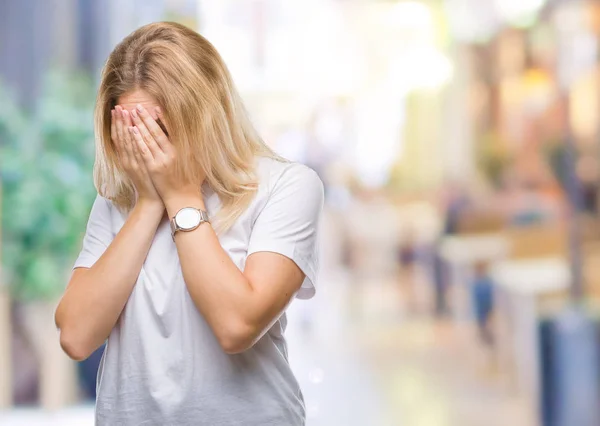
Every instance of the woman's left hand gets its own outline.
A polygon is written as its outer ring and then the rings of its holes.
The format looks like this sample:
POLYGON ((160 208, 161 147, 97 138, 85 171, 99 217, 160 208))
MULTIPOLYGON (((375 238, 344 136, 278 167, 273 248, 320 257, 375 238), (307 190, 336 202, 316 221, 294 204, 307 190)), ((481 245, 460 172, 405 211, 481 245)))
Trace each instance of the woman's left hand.
MULTIPOLYGON (((156 189, 167 206, 168 201, 182 195, 199 194, 201 182, 194 184, 184 181, 177 171, 177 151, 156 121, 148 111, 139 104, 135 110, 131 111, 134 126, 128 128, 135 141, 138 151, 144 162, 156 189)), ((158 106, 156 110, 159 118, 163 116, 158 106)))

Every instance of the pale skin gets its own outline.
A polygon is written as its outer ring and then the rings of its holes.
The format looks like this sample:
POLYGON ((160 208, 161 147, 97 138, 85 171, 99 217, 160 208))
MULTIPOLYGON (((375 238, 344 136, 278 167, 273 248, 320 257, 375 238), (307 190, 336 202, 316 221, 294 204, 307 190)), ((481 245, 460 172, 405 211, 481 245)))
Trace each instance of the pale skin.
MULTIPOLYGON (((201 182, 194 183, 186 182, 176 174, 177 151, 155 120, 163 116, 156 102, 143 91, 137 90, 120 98, 112 114, 111 135, 124 170, 137 188, 138 198, 123 227, 98 261, 90 268, 78 268, 74 270, 66 291, 56 311, 55 320, 61 332, 61 346, 70 357, 77 360, 85 359, 106 340, 117 321, 132 291, 158 226, 165 216, 172 217, 183 207, 194 207, 205 210, 204 200, 199 189, 201 182)), ((230 354, 243 352, 252 346, 279 317, 299 289, 304 279, 304 274, 292 260, 280 254, 269 252, 259 252, 248 256, 244 271, 240 271, 221 246, 211 224, 205 223, 194 231, 176 233, 175 240, 186 286, 195 305, 211 328, 224 351, 230 354)))

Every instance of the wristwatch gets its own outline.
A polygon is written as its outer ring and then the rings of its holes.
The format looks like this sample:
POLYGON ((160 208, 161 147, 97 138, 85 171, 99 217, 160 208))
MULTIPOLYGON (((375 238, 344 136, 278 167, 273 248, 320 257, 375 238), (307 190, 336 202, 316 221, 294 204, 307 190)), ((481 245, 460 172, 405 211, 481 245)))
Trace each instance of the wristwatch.
POLYGON ((199 227, 203 222, 210 222, 207 212, 193 207, 185 207, 180 209, 170 221, 172 237, 174 239, 176 231, 180 231, 187 232, 192 231, 199 227))

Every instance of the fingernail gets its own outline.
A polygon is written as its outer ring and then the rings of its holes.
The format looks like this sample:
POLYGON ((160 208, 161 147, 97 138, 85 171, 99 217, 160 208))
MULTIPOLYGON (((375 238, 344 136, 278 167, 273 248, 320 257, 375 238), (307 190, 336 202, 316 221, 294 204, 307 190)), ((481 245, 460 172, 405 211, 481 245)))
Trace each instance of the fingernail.
POLYGON ((155 110, 158 115, 162 115, 162 113, 160 107, 156 106, 155 109, 155 110))
POLYGON ((126 118, 127 118, 128 113, 129 114, 127 110, 123 110, 123 117, 126 118))
POLYGON ((131 113, 131 115, 135 118, 139 117, 138 116, 136 110, 132 110, 131 113))
POLYGON ((139 112, 143 112, 143 108, 141 104, 137 104, 137 106, 136 107, 139 112))

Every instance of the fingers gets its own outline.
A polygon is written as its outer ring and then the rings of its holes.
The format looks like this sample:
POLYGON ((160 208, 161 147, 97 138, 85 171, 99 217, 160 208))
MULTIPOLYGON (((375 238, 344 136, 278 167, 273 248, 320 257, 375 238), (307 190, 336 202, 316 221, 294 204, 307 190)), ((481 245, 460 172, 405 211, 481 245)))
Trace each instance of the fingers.
POLYGON ((131 164, 137 166, 142 163, 136 162, 136 151, 135 142, 132 137, 129 128, 133 125, 130 113, 126 110, 123 109, 122 113, 123 119, 123 143, 126 148, 127 153, 129 160, 131 164))
MULTIPOLYGON (((137 147, 137 144, 133 136, 132 130, 134 125, 133 119, 131 115, 128 111, 124 110, 123 113, 125 118, 126 130, 127 128, 126 135, 127 144, 130 146, 133 159, 137 165, 142 166, 144 165, 144 161, 137 147)), ((146 167, 140 167, 141 171, 146 175, 146 167)))
POLYGON ((111 133, 120 159, 122 167, 126 170, 130 168, 134 160, 131 151, 127 149, 129 144, 127 140, 127 135, 124 116, 124 111, 121 106, 116 106, 112 112, 111 133))
POLYGON ((115 109, 111 110, 111 138, 115 147, 122 166, 124 169, 128 169, 131 162, 127 151, 125 142, 122 137, 119 137, 118 127, 118 123, 122 120, 120 111, 116 106, 115 109))
POLYGON ((135 154, 134 143, 131 136, 129 131, 127 130, 131 125, 131 120, 128 112, 122 108, 118 107, 120 110, 120 115, 118 111, 116 115, 120 116, 120 119, 122 131, 122 135, 120 141, 123 147, 124 155, 126 158, 129 165, 133 168, 137 168, 138 165, 135 158, 135 154))
POLYGON ((144 160, 141 155, 140 151, 135 144, 135 142, 132 142, 133 150, 134 157, 137 164, 141 166, 140 168, 143 174, 146 175, 148 174, 146 165, 145 164, 144 160))
POLYGON ((123 114, 123 110, 121 106, 117 105, 115 108, 115 114, 116 118, 115 123, 116 136, 117 140, 121 141, 121 144, 124 140, 123 136, 124 138, 123 114))
POLYGON ((133 122, 132 118, 130 114, 127 110, 123 110, 122 114, 123 116, 124 133, 123 137, 124 143, 129 145, 134 143, 133 139, 129 130, 130 127, 133 126, 133 122))
MULTIPOLYGON (((135 109, 130 112, 134 123, 146 144, 153 157, 158 158, 162 156, 164 152, 153 134, 149 128, 147 123, 153 123, 153 128, 157 128, 162 134, 162 130, 154 120, 140 104, 135 109)), ((153 130, 155 134, 159 133, 155 130, 153 130)))
POLYGON ((148 180, 149 176, 145 163, 137 147, 137 143, 131 131, 133 124, 131 114, 126 110, 119 106, 111 112, 111 138, 113 138, 122 166, 130 178, 134 179, 134 182, 139 181, 139 179, 148 180))
POLYGON ((138 128, 134 126, 129 128, 129 130, 134 141, 135 146, 138 154, 141 158, 143 162, 147 167, 151 166, 152 162, 153 162, 154 158, 149 148, 143 138, 138 128))
POLYGON ((145 178, 149 180, 149 175, 148 171, 147 164, 141 154, 136 142, 133 137, 133 127, 129 127, 128 131, 130 139, 130 144, 133 154, 135 165, 137 172, 145 178))

